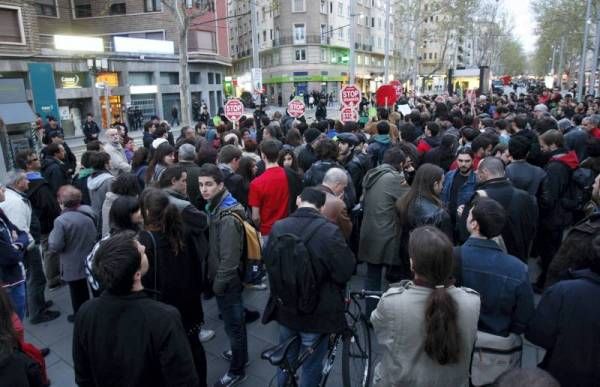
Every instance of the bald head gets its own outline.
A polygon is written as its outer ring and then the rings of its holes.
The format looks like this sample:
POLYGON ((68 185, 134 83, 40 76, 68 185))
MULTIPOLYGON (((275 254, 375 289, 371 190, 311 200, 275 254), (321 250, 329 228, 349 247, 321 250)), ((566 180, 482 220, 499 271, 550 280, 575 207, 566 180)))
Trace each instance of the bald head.
POLYGON ((491 179, 500 178, 504 177, 505 173, 504 164, 500 158, 489 156, 480 161, 477 170, 477 177, 480 182, 484 182, 491 179))

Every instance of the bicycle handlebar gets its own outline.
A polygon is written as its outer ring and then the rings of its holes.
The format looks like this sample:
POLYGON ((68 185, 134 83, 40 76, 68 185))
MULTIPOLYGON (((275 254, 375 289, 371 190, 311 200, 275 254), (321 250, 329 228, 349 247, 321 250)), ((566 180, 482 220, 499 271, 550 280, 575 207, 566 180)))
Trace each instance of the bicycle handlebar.
POLYGON ((357 291, 351 291, 350 294, 352 296, 359 296, 360 298, 371 297, 376 297, 380 298, 384 292, 382 291, 378 291, 362 289, 363 290, 357 291))

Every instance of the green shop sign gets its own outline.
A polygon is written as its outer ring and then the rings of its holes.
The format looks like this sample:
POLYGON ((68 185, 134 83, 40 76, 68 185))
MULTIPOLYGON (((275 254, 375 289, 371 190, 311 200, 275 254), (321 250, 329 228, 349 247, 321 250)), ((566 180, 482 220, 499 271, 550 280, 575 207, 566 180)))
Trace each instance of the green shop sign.
POLYGON ((299 76, 289 75, 285 75, 283 76, 277 76, 266 79, 263 80, 263 83, 268 84, 288 83, 301 82, 339 82, 346 81, 348 77, 341 75, 337 76, 321 75, 303 75, 299 76))

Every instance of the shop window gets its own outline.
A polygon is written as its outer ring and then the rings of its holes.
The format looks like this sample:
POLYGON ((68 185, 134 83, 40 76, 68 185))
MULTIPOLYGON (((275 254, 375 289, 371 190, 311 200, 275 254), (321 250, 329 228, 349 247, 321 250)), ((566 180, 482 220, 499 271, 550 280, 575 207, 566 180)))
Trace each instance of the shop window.
POLYGON ((210 72, 208 72, 208 84, 214 84, 214 73, 210 72))
POLYGON ((200 84, 201 82, 201 73, 199 72, 190 72, 190 84, 200 84))
POLYGON ((178 72, 161 72, 160 75, 160 84, 165 85, 178 85, 179 83, 179 76, 178 72))
POLYGON ((145 12, 157 12, 161 11, 161 0, 145 0, 144 3, 145 8, 145 12))
POLYGON ((38 15, 43 16, 57 17, 58 13, 57 14, 57 9, 56 0, 35 0, 35 4, 37 12, 38 15))
POLYGON ((306 50, 305 48, 295 49, 295 60, 298 61, 306 61, 306 50))
POLYGON ((74 4, 75 10, 74 8, 76 18, 81 18, 92 17, 92 15, 91 0, 74 0, 74 4))
POLYGON ((0 43, 11 44, 25 44, 25 39, 22 27, 22 20, 21 9, 17 7, 4 6, 0 6, 0 43))

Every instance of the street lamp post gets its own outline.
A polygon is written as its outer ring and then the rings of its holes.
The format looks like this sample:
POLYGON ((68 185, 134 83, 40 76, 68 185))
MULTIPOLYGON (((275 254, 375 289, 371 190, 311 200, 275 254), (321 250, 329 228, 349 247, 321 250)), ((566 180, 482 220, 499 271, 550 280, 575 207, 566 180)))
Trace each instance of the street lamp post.
POLYGON ((583 101, 583 96, 585 76, 585 65, 587 54, 587 47, 589 31, 589 27, 591 22, 590 18, 591 16, 591 0, 587 0, 587 7, 585 19, 584 37, 581 57, 579 67, 578 82, 577 97, 579 102, 583 101))
POLYGON ((355 44, 356 16, 360 15, 355 13, 355 6, 356 0, 350 0, 350 22, 349 41, 350 47, 349 70, 349 83, 354 85, 355 81, 356 64, 355 53, 355 44))
POLYGON ((595 38, 596 40, 594 46, 594 54, 592 63, 592 67, 590 83, 590 93, 597 97, 595 82, 596 84, 596 72, 598 68, 598 57, 600 49, 600 11, 597 11, 596 31, 595 38))
POLYGON ((390 0, 386 0, 385 9, 385 25, 384 58, 384 76, 383 83, 386 84, 388 83, 389 69, 389 46, 390 38, 389 40, 390 30, 390 0))

